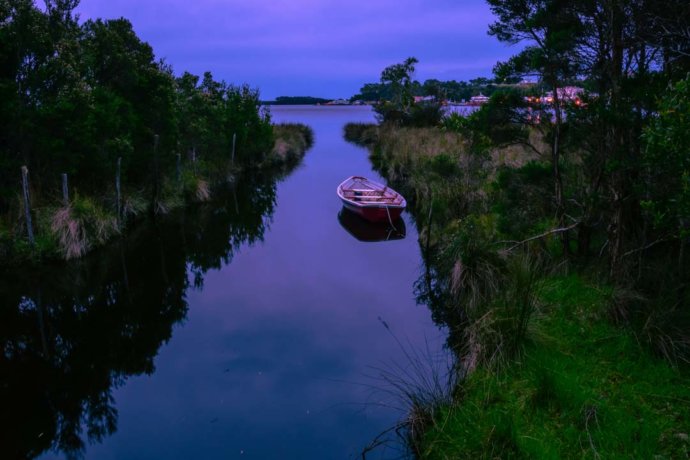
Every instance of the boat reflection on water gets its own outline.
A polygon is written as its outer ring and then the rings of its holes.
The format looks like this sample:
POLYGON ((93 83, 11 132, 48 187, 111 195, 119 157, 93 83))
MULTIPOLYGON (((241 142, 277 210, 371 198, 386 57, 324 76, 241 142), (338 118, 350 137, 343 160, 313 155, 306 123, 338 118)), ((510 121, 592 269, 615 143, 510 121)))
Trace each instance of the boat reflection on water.
POLYGON ((356 239, 363 242, 374 242, 405 239, 406 234, 406 229, 404 220, 399 217, 392 224, 388 222, 380 223, 372 223, 343 207, 338 215, 338 220, 342 227, 356 239))

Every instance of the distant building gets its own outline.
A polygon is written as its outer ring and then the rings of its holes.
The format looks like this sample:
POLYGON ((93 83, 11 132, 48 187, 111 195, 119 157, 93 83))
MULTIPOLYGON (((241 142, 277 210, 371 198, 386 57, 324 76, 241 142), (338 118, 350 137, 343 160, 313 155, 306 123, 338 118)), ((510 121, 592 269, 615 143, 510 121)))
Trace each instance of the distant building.
POLYGON ((470 97, 469 105, 480 105, 484 104, 489 101, 490 98, 480 93, 479 95, 470 97))
MULTIPOLYGON (((579 103, 580 99, 580 95, 584 93, 584 88, 573 86, 567 86, 562 88, 558 88, 557 92, 559 100, 566 102, 572 102, 579 103)), ((543 100, 548 103, 552 103, 554 98, 553 97, 553 91, 546 93, 546 95, 543 100)))
MULTIPOLYGON (((572 102, 578 105, 582 104, 581 96, 585 93, 584 88, 573 86, 567 86, 562 88, 557 88, 558 99, 563 103, 572 102)), ((551 91, 542 96, 529 96, 525 97, 525 102, 532 104, 552 104, 554 100, 553 91, 551 91)))
POLYGON ((432 102, 436 100, 436 97, 434 96, 414 96, 414 101, 415 103, 426 102, 432 102))

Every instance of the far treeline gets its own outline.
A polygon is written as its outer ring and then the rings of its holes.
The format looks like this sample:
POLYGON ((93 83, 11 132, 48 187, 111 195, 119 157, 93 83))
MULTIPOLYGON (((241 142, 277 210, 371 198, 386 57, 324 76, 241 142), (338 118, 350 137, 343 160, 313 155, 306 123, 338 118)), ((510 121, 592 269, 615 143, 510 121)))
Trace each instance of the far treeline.
MULTIPOLYGON (((521 81, 519 78, 509 77, 493 79, 480 77, 467 81, 442 81, 435 79, 429 79, 422 82, 415 80, 410 80, 409 91, 410 95, 424 97, 429 96, 444 100, 459 102, 467 101, 472 97, 481 94, 489 96, 500 89, 517 85, 521 81)), ((393 97, 395 89, 390 82, 381 82, 379 83, 367 83, 362 86, 359 93, 351 97, 350 102, 363 101, 376 102, 382 100, 389 100, 393 97)))
POLYGON ((265 164, 274 146, 274 136, 269 114, 261 109, 258 91, 247 86, 234 86, 214 79, 209 71, 201 77, 186 73, 176 78, 171 67, 155 56, 151 47, 137 37, 128 19, 90 20, 80 24, 73 12, 79 0, 47 0, 40 9, 32 0, 0 0, 0 260, 7 260, 22 254, 57 251, 56 239, 64 257, 78 256, 118 232, 126 221, 143 214, 164 212, 187 201, 208 199, 211 185, 239 169, 265 164))
POLYGON ((323 104, 331 101, 333 99, 327 99, 315 97, 307 96, 279 96, 273 101, 266 101, 263 103, 270 105, 310 105, 323 104))
POLYGON ((417 299, 431 308, 434 319, 449 330, 449 344, 456 354, 460 383, 444 392, 435 380, 427 387, 404 393, 410 399, 409 439, 420 458, 679 458, 688 457, 690 331, 690 5, 686 0, 635 1, 487 0, 496 18, 488 32, 503 43, 523 45, 522 51, 494 68, 497 80, 537 78, 544 97, 528 98, 518 90, 498 89, 486 104, 470 115, 446 114, 434 100, 415 102, 413 78, 415 57, 383 69, 381 80, 392 92, 374 107, 381 122, 378 126, 350 124, 346 129, 347 138, 371 146, 372 160, 385 178, 408 197, 418 228, 427 270, 416 283, 417 299), (580 80, 583 91, 572 92, 571 82, 580 80))

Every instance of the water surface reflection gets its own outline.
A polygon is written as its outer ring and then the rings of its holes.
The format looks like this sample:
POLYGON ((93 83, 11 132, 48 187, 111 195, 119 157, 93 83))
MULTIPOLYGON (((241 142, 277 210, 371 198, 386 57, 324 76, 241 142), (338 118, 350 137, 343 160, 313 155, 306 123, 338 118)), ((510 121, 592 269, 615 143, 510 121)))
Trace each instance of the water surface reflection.
POLYGON ((118 413, 113 392, 131 377, 155 372, 154 359, 161 345, 170 339, 174 324, 184 320, 188 310, 186 294, 190 284, 189 271, 194 284, 199 288, 206 272, 229 262, 238 246, 261 240, 275 203, 275 182, 242 183, 225 192, 212 204, 194 207, 153 223, 141 225, 135 233, 83 260, 54 267, 45 266, 35 270, 4 273, 0 282, 0 342, 3 352, 0 356, 0 407, 0 449, 10 458, 31 458, 50 448, 71 457, 83 453, 86 441, 99 442, 117 430, 118 413))
MULTIPOLYGON (((407 346, 425 346, 428 341, 444 342, 425 308, 416 304, 412 286, 420 273, 421 260, 415 228, 405 213, 407 237, 382 244, 363 244, 344 231, 336 217, 341 205, 333 190, 343 177, 358 174, 379 178, 371 169, 365 150, 345 143, 341 132, 345 122, 371 120, 370 108, 297 108, 274 109, 275 121, 301 121, 315 128, 315 145, 300 168, 281 183, 269 177, 241 184, 221 196, 215 204, 185 210, 158 224, 141 226, 131 237, 83 261, 35 273, 3 274, 0 309, 0 405, 0 445, 5 457, 62 458, 75 451, 90 459, 277 458, 354 458, 378 434, 404 415, 396 400, 373 388, 379 384, 369 377, 391 362, 405 362, 404 352, 383 323, 407 346)), ((400 453, 382 450, 366 458, 397 458, 400 453)))

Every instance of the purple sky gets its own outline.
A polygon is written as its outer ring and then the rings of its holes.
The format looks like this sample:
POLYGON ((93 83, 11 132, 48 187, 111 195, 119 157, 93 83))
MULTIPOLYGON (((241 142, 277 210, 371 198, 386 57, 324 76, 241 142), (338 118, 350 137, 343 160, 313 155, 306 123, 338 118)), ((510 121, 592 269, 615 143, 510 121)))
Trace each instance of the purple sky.
POLYGON ((496 61, 505 59, 516 52, 486 34, 487 26, 494 20, 484 0, 146 0, 83 0, 77 11, 83 19, 128 17, 139 37, 152 45, 157 56, 166 59, 178 75, 186 70, 196 74, 209 70, 215 78, 238 84, 245 82, 260 89, 263 100, 282 95, 307 95, 332 98, 352 96, 365 82, 377 82, 383 68, 413 55, 420 60, 415 77, 422 81, 429 78, 464 80, 489 75, 496 61))

